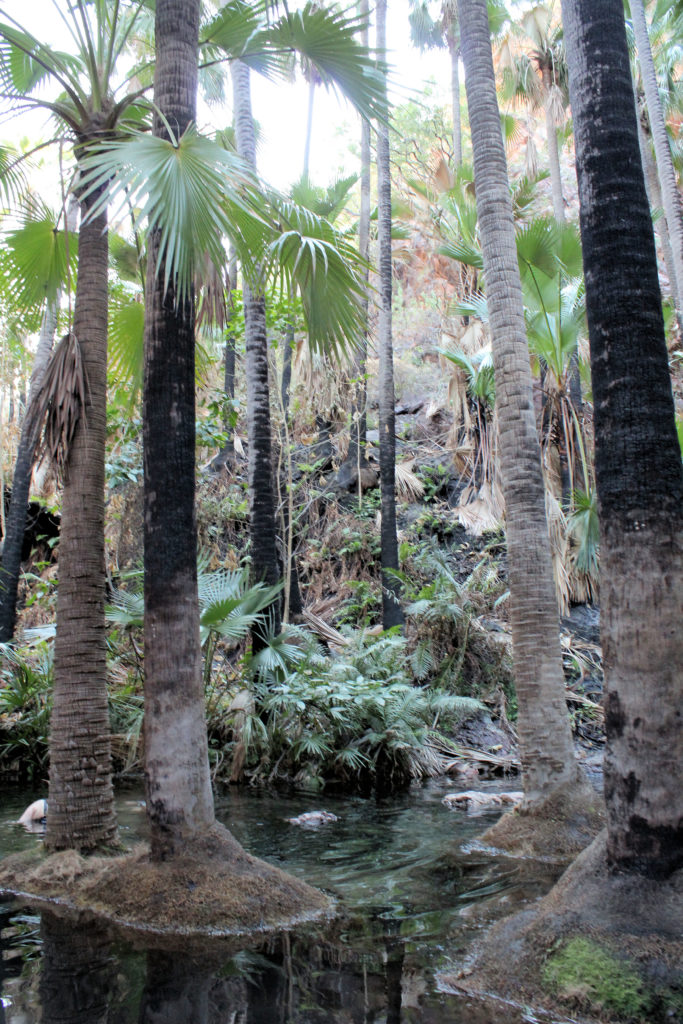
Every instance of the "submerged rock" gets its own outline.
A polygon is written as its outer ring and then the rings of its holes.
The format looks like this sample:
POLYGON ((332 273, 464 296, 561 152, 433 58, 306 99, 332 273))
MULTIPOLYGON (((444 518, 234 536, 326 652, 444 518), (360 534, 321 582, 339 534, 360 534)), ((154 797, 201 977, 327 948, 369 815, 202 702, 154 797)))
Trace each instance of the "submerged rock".
POLYGON ((318 811, 306 812, 296 817, 286 819, 289 823, 303 827, 310 828, 316 828, 323 824, 338 820, 338 817, 332 813, 324 810, 318 811))
POLYGON ((448 807, 458 809, 466 809, 468 814, 473 815, 485 812, 493 808, 504 806, 517 806, 523 800, 523 793, 515 791, 509 792, 493 792, 466 791, 447 794, 442 801, 448 807))

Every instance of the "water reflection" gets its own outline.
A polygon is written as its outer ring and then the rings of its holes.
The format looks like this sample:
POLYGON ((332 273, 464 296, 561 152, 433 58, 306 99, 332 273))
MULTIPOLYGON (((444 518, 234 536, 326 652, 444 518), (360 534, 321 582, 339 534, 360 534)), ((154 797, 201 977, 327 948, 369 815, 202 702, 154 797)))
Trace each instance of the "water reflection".
MULTIPOLYGON (((0 990, 6 1002, 0 1024, 27 1024, 34 1021, 122 1024, 433 1024, 520 1024, 531 1019, 507 1006, 489 1005, 439 992, 434 974, 459 964, 473 938, 486 924, 545 892, 553 880, 532 864, 516 864, 479 853, 462 853, 462 844, 474 839, 490 819, 475 821, 442 808, 442 790, 428 788, 379 805, 366 801, 325 799, 325 806, 340 819, 316 832, 302 832, 286 820, 313 807, 307 798, 240 793, 219 805, 223 819, 248 850, 335 894, 343 913, 324 925, 311 925, 236 948, 224 942, 152 950, 143 940, 49 915, 38 916, 15 908, 0 916, 0 990)), ((134 842, 144 824, 134 792, 118 802, 122 829, 134 842)), ((36 838, 0 820, 0 853, 36 838)))

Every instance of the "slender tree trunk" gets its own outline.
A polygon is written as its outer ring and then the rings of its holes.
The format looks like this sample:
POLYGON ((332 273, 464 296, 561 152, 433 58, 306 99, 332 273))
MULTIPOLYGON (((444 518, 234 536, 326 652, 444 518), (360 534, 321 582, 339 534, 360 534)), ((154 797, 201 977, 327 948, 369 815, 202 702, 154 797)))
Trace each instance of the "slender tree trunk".
MULTIPOLYGON (((162 267, 157 275, 159 236, 150 237, 147 270, 143 428, 144 448, 145 676, 145 765, 148 817, 150 821, 152 856, 160 861, 183 852, 187 843, 214 822, 204 709, 197 587, 195 497, 195 363, 194 296, 177 294, 172 280, 165 290, 162 267)), ((194 119, 196 110, 199 0, 157 0, 155 30, 156 43, 155 104, 179 137, 194 119)), ((167 131, 160 114, 155 115, 154 134, 164 137, 167 131)))
POLYGON ((490 40, 486 0, 459 0, 460 26, 474 159, 477 206, 482 243, 493 351, 503 490, 506 504, 506 524, 514 665, 519 711, 518 725, 526 806, 537 804, 559 788, 579 781, 564 693, 564 682, 559 641, 559 624, 545 512, 545 495, 532 398, 532 383, 505 155, 501 134, 490 40))
POLYGON ((683 864, 683 809, 679 770, 683 757, 683 648, 679 640, 683 611, 683 471, 678 443, 662 316, 653 233, 638 150, 636 118, 621 0, 562 0, 575 132, 583 251, 595 410, 596 474, 601 530, 601 627, 605 681, 605 795, 608 819, 607 861, 616 869, 664 879, 683 864))
POLYGON ((544 67, 542 73, 546 99, 544 106, 549 165, 551 184, 554 216, 557 222, 561 224, 565 223, 564 203, 558 145, 557 128, 552 111, 552 75, 550 70, 544 67))
MULTIPOLYGON (((636 106, 636 112, 639 146, 645 181, 646 192, 651 209, 663 210, 663 203, 657 167, 653 156, 649 139, 644 129, 640 113, 637 95, 634 81, 634 95, 636 106)), ((675 310, 680 333, 683 335, 683 309, 678 308, 679 292, 677 285, 676 272, 672 248, 665 217, 660 217, 657 221, 655 229, 659 239, 668 278, 669 292, 675 310)))
POLYGON ((111 772, 110 732, 106 683, 104 500, 104 479, 106 412, 108 249, 106 213, 87 221, 87 214, 97 197, 93 194, 83 201, 73 331, 80 347, 86 382, 86 400, 69 453, 63 490, 59 553, 59 580, 57 602, 57 627, 54 658, 54 698, 50 732, 50 777, 46 845, 52 851, 66 848, 87 851, 116 842, 116 823, 111 772))
POLYGON ((316 82, 313 76, 309 82, 309 84, 306 131, 304 149, 303 168, 302 177, 309 180, 310 175, 309 170, 313 120, 314 101, 315 97, 316 82))
MULTIPOLYGON (((233 293, 237 285, 237 260, 233 250, 230 255, 227 282, 228 300, 227 304, 228 318, 225 328, 224 363, 224 393, 232 408, 235 391, 236 359, 236 340, 232 324, 233 312, 233 293)), ((224 428, 227 435, 227 439, 218 454, 211 462, 211 470, 218 472, 234 465, 235 457, 234 428, 231 411, 230 416, 224 419, 224 428)))
MULTIPOLYGON (((379 413, 380 447, 382 599, 382 616, 384 629, 403 624, 404 618, 400 603, 400 586, 392 571, 398 570, 398 547, 396 527, 395 468, 395 407, 392 342, 392 259, 391 236, 391 191, 388 104, 387 99, 383 110, 387 121, 378 123, 377 134, 379 283, 380 298, 378 330, 379 366, 379 413)), ((387 0, 379 0, 376 7, 376 33, 378 55, 385 56, 387 0)))
MULTIPOLYGON (((29 416, 24 415, 13 477, 10 506, 6 521, 6 530, 2 552, 2 564, 0 568, 0 642, 9 643, 13 638, 16 619, 16 607, 21 560, 31 479, 39 433, 34 427, 29 416)), ((46 308, 44 315, 29 388, 29 403, 35 402, 43 381, 53 343, 57 322, 57 300, 46 308)))
MULTIPOLYGON (((369 252, 371 181, 371 154, 370 123, 364 119, 361 124, 361 150, 359 237, 359 252, 367 264, 363 271, 365 286, 365 297, 363 301, 365 329, 362 341, 354 357, 354 376, 349 449, 346 462, 358 475, 358 492, 360 497, 361 491, 360 471, 366 465, 367 429, 367 385, 366 380, 367 358, 367 337, 369 270, 369 252)), ((361 38, 362 45, 369 46, 369 0, 361 0, 360 13, 363 23, 361 38)))
POLYGON ((649 39, 644 6, 642 0, 631 0, 631 15, 654 146, 665 217, 672 248, 675 272, 676 304, 677 311, 683 311, 683 213, 676 181, 676 176, 660 98, 652 52, 649 39))
MULTIPOLYGON (((278 562, 272 465, 269 368, 264 297, 244 281, 243 294, 245 322, 248 433, 249 455, 249 494, 252 579, 272 585, 280 579, 280 568, 278 562)), ((255 136, 250 93, 249 68, 239 60, 231 64, 237 148, 239 155, 256 170, 255 136)), ((277 633, 280 629, 280 606, 277 600, 269 609, 271 628, 277 633)), ((266 640, 262 629, 257 627, 252 634, 252 644, 255 651, 261 648, 266 640)))
POLYGON ((453 142, 453 165, 457 169, 462 162, 462 132, 460 106, 460 80, 459 71, 460 49, 450 32, 448 38, 448 43, 451 65, 452 120, 453 124, 452 138, 453 142))

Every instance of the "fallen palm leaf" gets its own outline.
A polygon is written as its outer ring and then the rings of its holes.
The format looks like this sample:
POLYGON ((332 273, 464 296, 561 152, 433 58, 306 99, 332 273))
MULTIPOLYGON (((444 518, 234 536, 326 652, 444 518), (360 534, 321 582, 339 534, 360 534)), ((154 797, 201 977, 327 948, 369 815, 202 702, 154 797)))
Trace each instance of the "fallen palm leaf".
POLYGON ((413 463, 411 459, 410 463, 396 464, 395 469, 395 480, 396 490, 399 497, 405 500, 412 501, 418 501, 424 494, 424 486, 421 480, 412 470, 413 463))

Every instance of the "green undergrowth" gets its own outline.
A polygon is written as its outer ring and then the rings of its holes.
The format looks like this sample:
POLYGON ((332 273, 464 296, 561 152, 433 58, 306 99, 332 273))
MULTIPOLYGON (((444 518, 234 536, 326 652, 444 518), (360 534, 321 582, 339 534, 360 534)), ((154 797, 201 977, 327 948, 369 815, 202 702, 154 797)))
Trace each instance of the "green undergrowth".
POLYGON ((331 658, 316 645, 311 643, 296 669, 278 682, 270 676, 256 683, 254 713, 248 716, 241 734, 246 751, 246 772, 253 782, 264 783, 288 780, 303 788, 317 790, 332 786, 366 795, 388 793, 406 787, 412 780, 438 774, 443 768, 435 745, 459 723, 483 708, 476 700, 413 685, 414 673, 406 639, 393 633, 377 638, 355 633, 349 639, 349 645, 331 658))
POLYGON ((667 1021, 680 1020, 683 1012, 683 991, 648 981, 636 966, 622 955, 618 955, 591 939, 577 936, 569 940, 547 960, 543 972, 543 981, 548 990, 563 1002, 582 1011, 596 1015, 600 1019, 629 1022, 629 1024, 654 1024, 667 1021))

